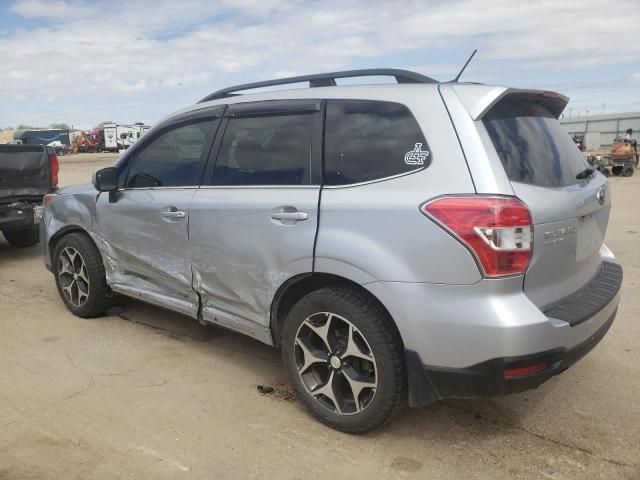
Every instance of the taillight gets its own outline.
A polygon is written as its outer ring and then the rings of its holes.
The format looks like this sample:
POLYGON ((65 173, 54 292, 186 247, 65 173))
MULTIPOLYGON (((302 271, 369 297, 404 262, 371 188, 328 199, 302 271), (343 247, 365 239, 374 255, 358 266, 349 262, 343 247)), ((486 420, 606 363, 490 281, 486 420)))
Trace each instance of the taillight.
POLYGON ((50 177, 51 186, 53 187, 58 185, 59 162, 56 154, 51 152, 48 156, 49 159, 50 177))
POLYGON ((497 277, 524 273, 530 263, 532 242, 532 222, 530 212, 526 205, 514 197, 482 196, 450 196, 437 199, 422 206, 422 212, 435 220, 448 230, 473 253, 482 269, 484 277, 497 277))

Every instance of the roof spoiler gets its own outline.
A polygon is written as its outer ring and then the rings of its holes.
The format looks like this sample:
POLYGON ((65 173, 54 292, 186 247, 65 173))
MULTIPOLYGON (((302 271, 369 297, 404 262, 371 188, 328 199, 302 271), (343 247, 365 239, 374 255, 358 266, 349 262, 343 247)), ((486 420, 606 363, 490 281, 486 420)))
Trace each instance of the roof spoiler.
POLYGON ((471 116, 473 120, 479 120, 500 101, 507 97, 516 96, 542 103, 552 114, 557 119, 568 104, 569 98, 559 93, 547 91, 530 89, 521 89, 493 86, 456 84, 452 86, 456 94, 471 116))

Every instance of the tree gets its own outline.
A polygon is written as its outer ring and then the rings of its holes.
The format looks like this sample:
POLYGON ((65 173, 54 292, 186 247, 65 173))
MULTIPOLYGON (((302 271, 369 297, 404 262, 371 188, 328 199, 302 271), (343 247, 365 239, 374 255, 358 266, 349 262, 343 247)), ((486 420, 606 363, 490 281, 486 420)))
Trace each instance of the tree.
POLYGON ((64 123, 54 123, 50 125, 51 130, 52 129, 69 130, 70 130, 70 128, 68 124, 64 123))

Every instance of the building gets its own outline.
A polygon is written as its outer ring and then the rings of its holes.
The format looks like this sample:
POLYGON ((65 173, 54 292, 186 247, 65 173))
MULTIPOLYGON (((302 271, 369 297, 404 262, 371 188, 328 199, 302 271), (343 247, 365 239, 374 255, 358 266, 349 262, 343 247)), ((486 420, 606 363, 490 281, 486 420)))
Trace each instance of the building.
POLYGON ((599 115, 568 117, 566 115, 560 119, 560 122, 568 132, 570 136, 579 135, 584 135, 584 142, 588 150, 602 149, 608 149, 612 144, 616 137, 624 137, 627 129, 631 128, 633 131, 633 137, 640 141, 640 112, 630 112, 628 113, 619 113, 599 115))

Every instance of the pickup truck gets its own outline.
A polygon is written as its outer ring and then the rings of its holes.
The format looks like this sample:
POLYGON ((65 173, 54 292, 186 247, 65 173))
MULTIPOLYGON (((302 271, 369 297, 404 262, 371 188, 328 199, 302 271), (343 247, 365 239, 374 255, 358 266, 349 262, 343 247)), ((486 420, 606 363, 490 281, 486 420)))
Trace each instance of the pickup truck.
POLYGON ((42 217, 42 208, 43 196, 57 189, 59 165, 57 157, 53 148, 43 145, 0 145, 0 230, 8 242, 15 247, 29 247, 39 242, 39 224, 42 217))

